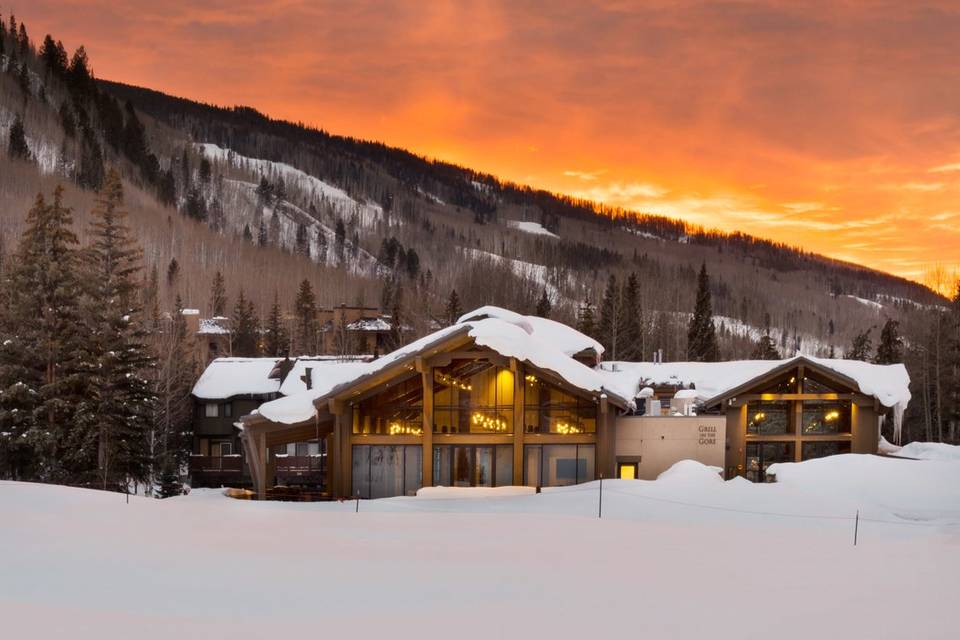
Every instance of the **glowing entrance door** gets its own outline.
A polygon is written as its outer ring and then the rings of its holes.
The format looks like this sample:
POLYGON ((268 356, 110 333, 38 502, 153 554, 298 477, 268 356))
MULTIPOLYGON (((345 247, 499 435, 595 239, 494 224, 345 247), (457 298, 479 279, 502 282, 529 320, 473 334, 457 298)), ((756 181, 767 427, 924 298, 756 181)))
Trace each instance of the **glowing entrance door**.
POLYGON ((621 479, 627 479, 629 480, 636 479, 637 469, 637 463, 622 463, 618 465, 618 477, 621 479))

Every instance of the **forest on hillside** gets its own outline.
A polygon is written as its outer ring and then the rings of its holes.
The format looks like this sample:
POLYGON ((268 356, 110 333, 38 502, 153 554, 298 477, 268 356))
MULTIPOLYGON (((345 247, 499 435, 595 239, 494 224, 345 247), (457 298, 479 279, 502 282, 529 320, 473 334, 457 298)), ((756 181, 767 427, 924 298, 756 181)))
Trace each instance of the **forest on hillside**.
MULTIPOLYGON (((8 295, 22 287, 44 289, 21 270, 37 225, 30 216, 55 201, 76 241, 77 261, 93 242, 111 169, 120 181, 125 224, 140 253, 130 273, 152 363, 166 362, 171 376, 196 375, 194 364, 176 365, 169 325, 183 307, 231 317, 242 352, 274 354, 284 345, 293 353, 309 348, 312 312, 344 303, 374 306, 393 319, 395 345, 449 322, 456 310, 491 304, 552 317, 580 327, 606 344, 609 358, 651 359, 655 352, 667 360, 788 356, 798 352, 907 363, 914 393, 904 431, 907 439, 958 440, 960 430, 960 298, 941 298, 935 291, 958 291, 946 273, 932 273, 933 288, 761 239, 692 227, 678 220, 616 209, 502 181, 488 174, 418 156, 407 151, 272 119, 248 107, 218 107, 97 79, 83 46, 70 53, 51 35, 35 41, 24 23, 11 16, 0 18, 0 274, 8 295), (713 326, 711 348, 695 348, 713 326), (709 294, 709 322, 704 321, 704 294, 709 294)), ((0 327, 5 335, 19 335, 28 319, 7 313, 0 327)), ((8 388, 17 381, 15 369, 6 368, 0 387, 8 388)), ((184 401, 183 385, 162 388, 184 401)), ((35 370, 36 385, 54 384, 35 370)), ((159 380, 151 363, 144 380, 159 380)), ((49 357, 35 360, 56 368, 49 357)))

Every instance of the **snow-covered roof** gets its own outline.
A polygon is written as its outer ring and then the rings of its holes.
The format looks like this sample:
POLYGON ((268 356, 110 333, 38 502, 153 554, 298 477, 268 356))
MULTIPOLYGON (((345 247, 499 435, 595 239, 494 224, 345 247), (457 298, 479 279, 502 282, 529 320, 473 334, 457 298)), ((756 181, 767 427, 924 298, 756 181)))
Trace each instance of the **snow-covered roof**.
POLYGON ((705 363, 701 362, 666 362, 662 363, 640 362, 605 362, 601 366, 611 374, 622 379, 622 386, 633 387, 636 391, 646 386, 669 385, 695 388, 697 401, 707 401, 713 399, 782 367, 807 361, 852 380, 863 394, 875 397, 886 407, 905 406, 910 401, 909 376, 903 364, 881 365, 853 360, 819 358, 808 356, 797 356, 789 359, 779 360, 754 360, 705 363))
POLYGON ((599 355, 603 353, 604 347, 596 340, 560 322, 536 316, 525 316, 503 308, 487 305, 474 310, 463 315, 458 319, 457 323, 486 318, 496 318, 521 327, 538 339, 553 346, 567 355, 571 356, 586 350, 592 350, 599 355))
POLYGON ((199 325, 198 334, 203 334, 208 335, 213 334, 224 335, 230 333, 229 322, 228 318, 220 316, 210 318, 200 318, 199 325))
POLYGON ((315 379, 314 389, 265 403, 256 412, 270 421, 293 425, 308 420, 315 415, 314 401, 336 394, 357 383, 425 352, 458 335, 467 335, 479 346, 487 347, 503 356, 516 358, 541 370, 553 373, 572 386, 590 393, 607 393, 622 404, 630 406, 635 389, 624 383, 625 379, 609 372, 589 367, 570 357, 596 342, 554 321, 530 323, 528 318, 493 307, 488 308, 502 313, 500 318, 488 313, 477 314, 483 319, 471 320, 463 318, 456 324, 441 329, 371 362, 350 367, 342 365, 325 370, 321 379, 315 379), (555 327, 563 327, 569 331, 563 332, 555 327), (578 340, 571 332, 584 338, 578 340))
POLYGON ((182 308, 181 314, 184 315, 188 315, 190 316, 195 315, 199 315, 200 312, 199 309, 187 308, 183 309, 182 308))
POLYGON ((280 389, 280 380, 269 376, 279 360, 278 358, 237 358, 230 357, 214 359, 206 368, 193 388, 192 393, 196 398, 203 400, 220 400, 240 395, 259 395, 277 393, 280 389))
POLYGON ((377 332, 378 331, 389 331, 391 327, 390 323, 385 319, 381 317, 375 318, 362 318, 347 325, 348 330, 377 332))
POLYGON ((351 372, 355 375, 362 373, 366 364, 370 362, 371 358, 367 356, 350 356, 344 357, 337 356, 298 358, 280 387, 279 391, 284 397, 309 391, 303 378, 307 368, 311 369, 311 388, 317 388, 325 385, 331 376, 340 376, 342 372, 351 372))

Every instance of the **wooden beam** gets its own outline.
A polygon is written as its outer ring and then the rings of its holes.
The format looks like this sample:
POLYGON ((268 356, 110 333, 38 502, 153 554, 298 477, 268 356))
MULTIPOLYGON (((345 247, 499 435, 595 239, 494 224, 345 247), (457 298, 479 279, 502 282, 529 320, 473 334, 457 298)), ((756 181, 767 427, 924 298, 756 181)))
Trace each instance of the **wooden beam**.
POLYGON ((418 359, 421 373, 422 397, 422 424, 421 485, 425 487, 433 486, 433 424, 434 374, 432 365, 424 363, 422 359, 418 359))
POLYGON ((524 404, 525 392, 525 386, 524 382, 525 368, 516 358, 511 358, 510 365, 514 373, 514 401, 513 466, 513 484, 519 486, 523 484, 523 473, 525 426, 524 404))

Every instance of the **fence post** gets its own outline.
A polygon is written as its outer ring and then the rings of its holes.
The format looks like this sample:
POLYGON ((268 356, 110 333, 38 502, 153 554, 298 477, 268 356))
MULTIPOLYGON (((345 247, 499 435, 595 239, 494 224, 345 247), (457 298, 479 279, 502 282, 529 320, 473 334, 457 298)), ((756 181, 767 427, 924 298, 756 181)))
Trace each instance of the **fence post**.
POLYGON ((599 494, 598 515, 598 519, 602 519, 602 499, 603 477, 602 472, 600 475, 599 494))
POLYGON ((857 546, 858 535, 859 513, 859 508, 856 513, 855 520, 854 542, 854 546, 857 546))
POLYGON ((356 504, 355 513, 358 513, 359 511, 359 506, 360 498, 359 494, 360 493, 356 494, 356 504))

